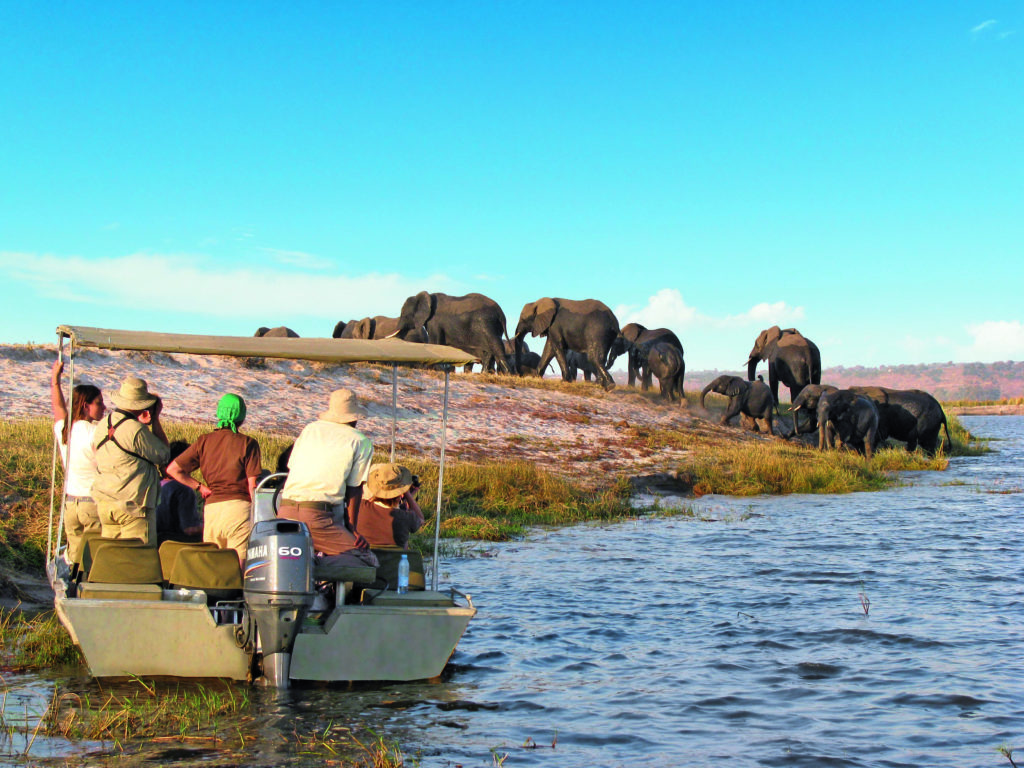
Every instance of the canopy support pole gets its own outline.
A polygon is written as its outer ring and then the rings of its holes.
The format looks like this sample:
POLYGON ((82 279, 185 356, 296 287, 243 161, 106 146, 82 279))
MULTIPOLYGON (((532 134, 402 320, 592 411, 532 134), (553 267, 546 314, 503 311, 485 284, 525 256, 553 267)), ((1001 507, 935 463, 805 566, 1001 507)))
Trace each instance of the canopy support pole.
POLYGON ((396 439, 397 405, 397 387, 398 367, 397 363, 392 363, 392 417, 391 430, 390 463, 395 463, 396 439))
POLYGON ((444 479, 445 457, 446 450, 450 376, 451 366, 445 366, 445 378, 444 401, 442 417, 442 435, 438 476, 435 522, 435 533, 432 569, 431 589, 437 592, 438 581, 439 543, 441 519, 441 510, 444 479))

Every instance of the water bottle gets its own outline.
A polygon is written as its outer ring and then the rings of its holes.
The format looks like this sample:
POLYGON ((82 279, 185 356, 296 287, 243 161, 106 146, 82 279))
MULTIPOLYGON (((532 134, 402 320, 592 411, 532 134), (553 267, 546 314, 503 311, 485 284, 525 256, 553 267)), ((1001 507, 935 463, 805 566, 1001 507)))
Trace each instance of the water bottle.
POLYGON ((402 554, 398 567, 398 576, 397 593, 404 594, 408 592, 409 582, 410 566, 407 554, 402 554))

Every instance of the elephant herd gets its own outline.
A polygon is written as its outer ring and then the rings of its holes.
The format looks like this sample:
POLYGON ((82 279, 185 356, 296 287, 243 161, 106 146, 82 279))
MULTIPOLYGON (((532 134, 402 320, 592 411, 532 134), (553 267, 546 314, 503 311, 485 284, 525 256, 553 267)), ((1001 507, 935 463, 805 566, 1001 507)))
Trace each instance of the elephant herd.
MULTIPOLYGON (((477 292, 460 297, 423 291, 405 300, 397 317, 378 316, 336 323, 334 338, 372 339, 399 338, 407 341, 450 345, 479 357, 484 371, 542 377, 552 361, 557 361, 564 381, 575 381, 578 372, 612 390, 615 385, 609 370, 619 356, 626 355, 629 386, 638 381, 645 392, 657 376, 663 399, 685 404, 683 385, 685 366, 683 345, 675 333, 665 328, 649 329, 634 322, 621 327, 610 307, 595 299, 542 298, 524 305, 513 335, 509 335, 505 314, 495 301, 477 292), (526 334, 546 339, 541 353, 532 352, 526 344, 526 334)), ((774 326, 760 332, 747 358, 747 379, 723 374, 701 390, 700 407, 711 392, 730 398, 721 420, 724 425, 739 415, 752 420, 754 430, 774 434, 773 413, 778 414, 779 384, 789 387, 794 427, 786 437, 818 431, 821 449, 840 444, 851 446, 869 457, 878 443, 889 437, 906 442, 909 451, 919 444, 928 452, 936 451, 940 427, 948 428, 942 408, 930 394, 919 390, 892 390, 880 387, 855 387, 845 390, 821 385, 821 359, 818 347, 794 328, 784 329, 774 326), (755 373, 760 362, 767 362, 769 383, 755 373)), ((256 336, 298 336, 286 327, 258 329, 256 336)))

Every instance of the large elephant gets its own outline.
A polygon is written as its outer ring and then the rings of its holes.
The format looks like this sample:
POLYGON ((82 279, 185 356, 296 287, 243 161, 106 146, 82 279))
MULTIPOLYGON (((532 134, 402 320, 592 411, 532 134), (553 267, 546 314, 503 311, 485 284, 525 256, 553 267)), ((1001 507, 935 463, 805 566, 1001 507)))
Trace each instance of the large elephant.
POLYGON ((408 340, 420 340, 416 337, 422 331, 429 343, 453 346, 480 358, 485 372, 496 369, 505 373, 513 373, 505 358, 503 339, 507 334, 505 315, 497 303, 482 294, 474 293, 456 297, 445 294, 422 291, 404 301, 398 322, 397 335, 408 340))
POLYGON ((775 325, 759 334, 748 357, 748 380, 754 381, 758 361, 768 361, 769 384, 774 400, 778 402, 778 391, 780 382, 789 388, 791 401, 798 396, 802 388, 810 384, 821 384, 821 364, 820 351, 816 345, 793 328, 784 330, 775 325))
POLYGON ((730 397, 727 407, 720 421, 723 425, 739 414, 753 418, 755 431, 760 431, 758 420, 765 420, 767 427, 767 434, 773 434, 772 425, 774 402, 769 387, 761 379, 752 382, 743 380, 742 377, 723 374, 708 383, 701 392, 700 407, 705 408, 705 397, 710 391, 730 397))
POLYGON ((569 381, 566 351, 571 349, 584 354, 595 364, 601 384, 608 390, 615 388, 614 382, 607 369, 608 354, 619 332, 619 324, 613 312, 602 302, 594 299, 578 300, 546 297, 525 305, 521 313, 515 335, 517 341, 530 332, 534 337, 545 336, 546 340, 541 357, 541 369, 545 368, 552 358, 556 359, 563 373, 563 379, 569 381))
POLYGON ((254 333, 254 337, 286 338, 298 338, 300 335, 291 329, 283 326, 273 328, 261 327, 254 333))
POLYGON ((933 455, 938 448, 940 429, 945 428, 946 439, 945 450, 952 445, 947 419, 940 403, 930 393, 920 390, 899 390, 873 386, 856 386, 849 389, 871 399, 878 408, 880 441, 890 438, 905 442, 908 451, 913 451, 919 444, 928 453, 933 455))
POLYGON ((820 398, 827 392, 835 392, 837 388, 830 385, 810 384, 803 388, 799 394, 792 401, 791 413, 793 420, 793 431, 786 437, 792 437, 798 434, 814 433, 818 431, 817 409, 820 398), (802 424, 800 419, 801 415, 806 416, 802 424))
POLYGON ((682 351, 674 344, 663 341, 651 345, 647 352, 646 369, 659 379, 661 397, 671 402, 679 401, 685 404, 685 397, 683 387, 685 372, 685 363, 682 351))
POLYGON ((634 386, 636 379, 640 378, 642 391, 647 391, 652 385, 651 371, 646 368, 649 350, 655 343, 668 343, 676 346, 682 356, 684 348, 675 333, 665 328, 649 329, 638 323, 627 323, 621 330, 609 354, 608 367, 612 366, 616 358, 622 354, 627 354, 628 385, 634 386))
POLYGON ((837 390, 825 393, 819 398, 817 408, 817 417, 819 428, 819 449, 823 450, 827 447, 832 447, 832 434, 836 435, 842 444, 851 446, 870 460, 877 445, 879 437, 879 412, 875 404, 871 399, 850 390, 837 390))

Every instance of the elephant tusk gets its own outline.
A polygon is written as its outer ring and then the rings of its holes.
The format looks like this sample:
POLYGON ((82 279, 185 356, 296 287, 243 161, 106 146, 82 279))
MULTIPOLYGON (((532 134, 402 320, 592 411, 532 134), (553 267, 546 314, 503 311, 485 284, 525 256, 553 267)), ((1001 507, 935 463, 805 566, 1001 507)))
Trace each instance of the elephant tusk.
POLYGON ((400 330, 396 330, 396 331, 382 338, 387 339, 388 339, 396 337, 400 332, 400 330))

